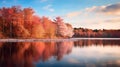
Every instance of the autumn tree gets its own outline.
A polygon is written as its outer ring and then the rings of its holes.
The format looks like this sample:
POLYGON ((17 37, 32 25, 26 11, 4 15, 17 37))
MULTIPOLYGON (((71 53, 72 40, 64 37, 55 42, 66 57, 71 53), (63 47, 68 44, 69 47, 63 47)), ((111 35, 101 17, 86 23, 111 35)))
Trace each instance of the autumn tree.
POLYGON ((71 25, 70 24, 66 24, 62 21, 64 20, 60 18, 62 17, 56 17, 55 23, 56 21, 57 25, 57 35, 63 37, 72 37, 73 33, 73 30, 71 25))
POLYGON ((68 23, 66 23, 66 25, 68 29, 67 28, 68 33, 67 31, 67 37, 72 37, 74 35, 72 25, 68 23))
POLYGON ((31 28, 31 37, 34 38, 44 38, 45 31, 43 27, 43 23, 42 25, 41 20, 38 16, 33 16, 33 18, 31 28))
POLYGON ((14 7, 9 7, 5 8, 7 7, 0 8, 0 37, 3 38, 1 37, 10 38, 50 38, 65 37, 72 37, 73 33, 72 30, 73 32, 72 26, 69 24, 64 23, 62 19, 59 17, 57 17, 55 21, 53 21, 47 17, 44 16, 41 18, 35 15, 34 14, 34 10, 31 8, 22 8, 19 6, 12 6, 14 7))
POLYGON ((44 16, 42 18, 42 23, 45 30, 45 38, 54 38, 56 30, 56 27, 54 23, 48 18, 44 16))
POLYGON ((74 33, 73 37, 114 37, 119 38, 120 36, 119 37, 120 32, 119 28, 118 30, 112 30, 102 29, 104 30, 98 29, 93 29, 95 30, 84 28, 74 28, 74 33))
POLYGON ((30 37, 32 33, 32 27, 31 29, 32 24, 32 21, 34 12, 32 8, 25 8, 23 9, 24 17, 24 26, 28 31, 29 29, 30 37))

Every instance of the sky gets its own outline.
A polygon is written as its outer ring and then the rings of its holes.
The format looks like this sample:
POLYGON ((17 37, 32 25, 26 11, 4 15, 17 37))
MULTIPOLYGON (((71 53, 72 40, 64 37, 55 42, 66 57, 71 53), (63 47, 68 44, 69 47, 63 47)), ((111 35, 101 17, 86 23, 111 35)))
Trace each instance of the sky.
POLYGON ((44 16, 46 16, 50 18, 51 19, 55 19, 55 17, 59 16, 63 18, 66 23, 69 23, 74 27, 80 28, 79 27, 94 29, 120 29, 120 0, 0 0, 1 1, 0 4, 0 8, 5 7, 18 6, 22 6, 20 7, 25 8, 30 7, 34 9, 36 15, 41 16, 39 17, 44 16))

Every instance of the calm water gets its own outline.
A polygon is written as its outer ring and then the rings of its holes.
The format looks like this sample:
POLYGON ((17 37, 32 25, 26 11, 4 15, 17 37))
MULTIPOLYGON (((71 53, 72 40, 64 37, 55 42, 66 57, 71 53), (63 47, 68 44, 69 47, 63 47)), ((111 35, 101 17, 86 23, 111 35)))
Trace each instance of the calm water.
POLYGON ((55 41, 49 42, 0 42, 0 67, 120 67, 120 40, 109 40, 105 39, 107 40, 84 40, 66 41, 61 41, 53 42, 55 41))

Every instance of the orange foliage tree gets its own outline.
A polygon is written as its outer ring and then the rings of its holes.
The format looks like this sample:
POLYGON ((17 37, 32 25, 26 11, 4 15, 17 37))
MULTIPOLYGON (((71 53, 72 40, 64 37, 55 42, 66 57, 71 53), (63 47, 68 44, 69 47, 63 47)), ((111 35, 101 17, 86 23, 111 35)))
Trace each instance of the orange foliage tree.
POLYGON ((34 14, 34 10, 31 8, 27 8, 21 9, 21 7, 19 6, 12 6, 14 7, 10 7, 6 8, 7 7, 0 8, 0 38, 50 38, 65 37, 72 37, 73 34, 72 27, 70 24, 66 24, 62 21, 64 20, 61 20, 61 17, 57 17, 56 20, 57 21, 53 21, 48 18, 44 16, 41 18, 35 15, 34 14), (60 36, 57 36, 58 35, 60 36))

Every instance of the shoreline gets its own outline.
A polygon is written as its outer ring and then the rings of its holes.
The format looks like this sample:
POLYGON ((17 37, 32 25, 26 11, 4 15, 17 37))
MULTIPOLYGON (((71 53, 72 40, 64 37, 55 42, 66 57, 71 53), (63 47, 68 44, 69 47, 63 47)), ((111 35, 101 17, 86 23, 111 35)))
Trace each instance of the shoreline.
POLYGON ((120 38, 69 38, 63 39, 65 38, 61 39, 0 39, 0 42, 53 42, 53 41, 57 42, 68 41, 72 41, 85 40, 120 40, 120 38))

